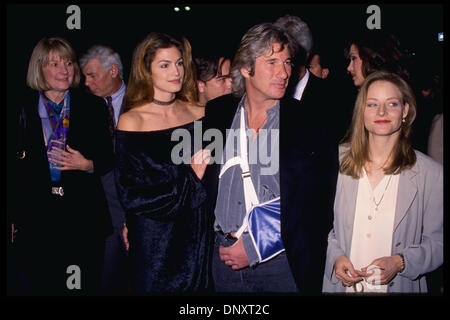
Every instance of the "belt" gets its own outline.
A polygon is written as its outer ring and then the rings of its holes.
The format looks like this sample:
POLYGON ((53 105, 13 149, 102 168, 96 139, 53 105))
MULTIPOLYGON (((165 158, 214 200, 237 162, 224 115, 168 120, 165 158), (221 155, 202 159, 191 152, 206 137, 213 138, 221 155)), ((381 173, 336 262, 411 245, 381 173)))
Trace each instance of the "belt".
POLYGON ((64 191, 63 187, 52 187, 51 192, 53 195, 64 196, 64 191))
POLYGON ((216 232, 223 237, 228 240, 234 240, 238 239, 236 237, 231 234, 233 233, 225 233, 220 229, 221 230, 217 230, 216 232))

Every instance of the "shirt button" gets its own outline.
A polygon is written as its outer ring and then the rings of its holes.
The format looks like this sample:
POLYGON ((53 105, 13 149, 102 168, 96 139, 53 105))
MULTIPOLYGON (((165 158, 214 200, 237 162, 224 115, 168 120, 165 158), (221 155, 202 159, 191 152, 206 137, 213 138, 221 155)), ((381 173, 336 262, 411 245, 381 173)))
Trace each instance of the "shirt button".
POLYGON ((367 238, 371 238, 371 234, 369 233, 366 234, 367 238))
POLYGON ((370 214, 368 217, 368 220, 372 220, 372 216, 370 214))

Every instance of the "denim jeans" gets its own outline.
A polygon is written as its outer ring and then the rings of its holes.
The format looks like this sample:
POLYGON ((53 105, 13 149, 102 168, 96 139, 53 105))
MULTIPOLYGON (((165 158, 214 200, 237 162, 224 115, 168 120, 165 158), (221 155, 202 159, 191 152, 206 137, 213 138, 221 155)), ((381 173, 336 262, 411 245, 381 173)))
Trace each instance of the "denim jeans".
POLYGON ((216 233, 212 267, 215 290, 217 292, 243 292, 247 293, 268 292, 291 292, 298 292, 298 290, 291 272, 286 255, 284 252, 269 261, 259 264, 254 267, 249 267, 239 270, 233 270, 222 261, 219 256, 219 245, 227 247, 232 245, 237 240, 226 238, 222 234, 216 233))

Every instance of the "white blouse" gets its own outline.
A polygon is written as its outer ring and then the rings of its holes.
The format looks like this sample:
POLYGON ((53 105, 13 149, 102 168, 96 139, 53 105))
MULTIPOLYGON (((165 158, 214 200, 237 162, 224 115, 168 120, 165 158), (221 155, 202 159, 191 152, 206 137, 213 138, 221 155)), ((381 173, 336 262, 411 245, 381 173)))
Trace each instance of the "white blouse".
MULTIPOLYGON (((373 260, 387 256, 391 256, 395 212, 399 179, 400 175, 385 175, 373 191, 366 172, 363 168, 363 175, 359 180, 354 222, 350 254, 350 259, 356 271, 364 267, 368 267, 368 273, 372 268, 368 266, 373 260)), ((356 285, 357 291, 385 293, 387 290, 387 285, 373 285, 363 280, 356 285)), ((346 291, 350 293, 355 292, 355 287, 348 287, 346 291)), ((373 276, 376 280, 378 269, 375 268, 373 276)))

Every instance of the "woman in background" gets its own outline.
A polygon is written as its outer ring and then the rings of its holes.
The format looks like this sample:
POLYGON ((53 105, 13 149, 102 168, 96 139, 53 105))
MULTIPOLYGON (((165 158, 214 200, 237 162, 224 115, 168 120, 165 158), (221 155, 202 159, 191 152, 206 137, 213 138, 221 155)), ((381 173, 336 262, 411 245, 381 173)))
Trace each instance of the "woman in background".
POLYGON ((347 71, 351 76, 355 86, 360 87, 365 79, 373 72, 382 70, 395 73, 399 75, 409 82, 412 63, 411 57, 407 51, 401 47, 400 42, 394 34, 388 33, 381 30, 372 30, 369 32, 365 32, 360 34, 350 41, 348 47, 345 51, 345 55, 350 61, 347 67, 347 71))

